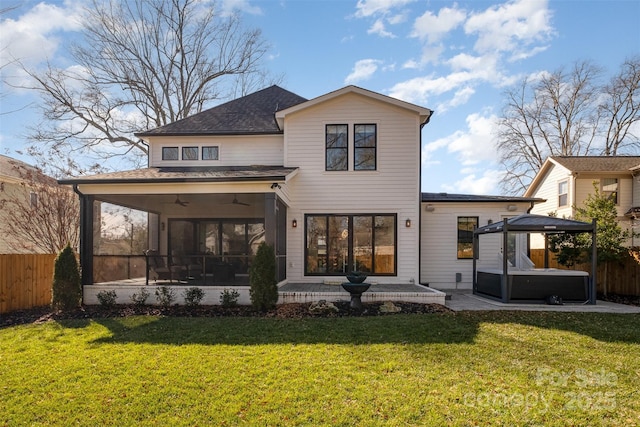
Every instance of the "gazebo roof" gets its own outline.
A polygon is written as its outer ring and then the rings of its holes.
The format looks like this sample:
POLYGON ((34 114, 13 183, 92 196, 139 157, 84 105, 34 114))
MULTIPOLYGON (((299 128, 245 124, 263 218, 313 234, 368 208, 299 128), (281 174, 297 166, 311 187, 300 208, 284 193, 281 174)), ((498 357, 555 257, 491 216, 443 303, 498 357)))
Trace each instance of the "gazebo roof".
MULTIPOLYGON (((506 231, 523 232, 557 233, 566 232, 570 233, 593 232, 595 226, 591 223, 542 215, 524 214, 515 217, 506 219, 506 231)), ((499 233, 505 231, 505 221, 501 221, 478 228, 473 232, 477 234, 499 233)))

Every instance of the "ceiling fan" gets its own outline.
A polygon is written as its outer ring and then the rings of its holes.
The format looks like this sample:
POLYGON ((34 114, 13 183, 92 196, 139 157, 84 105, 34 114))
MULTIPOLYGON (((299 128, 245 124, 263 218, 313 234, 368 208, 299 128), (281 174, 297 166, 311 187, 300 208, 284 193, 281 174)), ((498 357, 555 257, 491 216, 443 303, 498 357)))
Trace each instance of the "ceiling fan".
POLYGON ((190 202, 180 200, 179 195, 177 195, 177 197, 174 203, 183 207, 186 207, 189 203, 190 202))
POLYGON ((232 204, 246 206, 250 206, 250 204, 242 202, 241 202, 237 199, 237 195, 234 195, 234 197, 231 203, 228 204, 232 204))

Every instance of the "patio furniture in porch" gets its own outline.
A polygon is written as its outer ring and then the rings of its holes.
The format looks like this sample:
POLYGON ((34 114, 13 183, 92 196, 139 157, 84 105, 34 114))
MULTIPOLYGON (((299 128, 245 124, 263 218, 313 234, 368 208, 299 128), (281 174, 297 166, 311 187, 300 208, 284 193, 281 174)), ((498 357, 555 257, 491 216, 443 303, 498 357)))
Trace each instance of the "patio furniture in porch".
POLYGON ((162 280, 168 280, 173 284, 173 280, 180 281, 182 274, 183 276, 184 266, 176 265, 167 266, 163 257, 159 255, 157 251, 149 250, 145 252, 147 259, 147 285, 149 277, 155 281, 162 280))

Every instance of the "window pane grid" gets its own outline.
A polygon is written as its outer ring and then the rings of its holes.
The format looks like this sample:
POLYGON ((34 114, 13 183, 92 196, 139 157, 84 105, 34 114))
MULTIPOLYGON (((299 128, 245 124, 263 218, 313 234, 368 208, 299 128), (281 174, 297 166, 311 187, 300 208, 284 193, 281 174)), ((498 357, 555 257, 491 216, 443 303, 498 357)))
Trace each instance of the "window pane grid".
POLYGON ((342 171, 348 169, 348 125, 326 125, 326 138, 325 142, 326 154, 326 171, 342 171))
POLYGON ((457 259, 473 259, 473 230, 478 226, 479 218, 477 217, 458 217, 457 224, 457 259))
POLYGON ((376 163, 377 127, 375 124, 356 124, 354 127, 354 170, 376 170, 376 163))
POLYGON ((352 270, 357 270, 378 275, 394 275, 396 271, 396 216, 386 214, 382 215, 369 214, 365 215, 307 215, 305 222, 305 234, 306 238, 305 275, 343 275, 352 270))

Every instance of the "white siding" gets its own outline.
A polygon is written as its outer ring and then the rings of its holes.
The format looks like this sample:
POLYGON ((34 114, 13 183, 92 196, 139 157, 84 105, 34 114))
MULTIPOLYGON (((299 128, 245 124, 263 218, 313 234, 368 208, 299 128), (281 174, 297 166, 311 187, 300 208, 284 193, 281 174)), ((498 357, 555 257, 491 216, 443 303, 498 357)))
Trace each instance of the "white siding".
MULTIPOLYGON (((618 217, 622 217, 632 206, 632 181, 631 177, 627 177, 610 175, 606 175, 607 178, 618 178, 618 200, 617 213, 618 217)), ((601 175, 581 175, 576 181, 576 206, 580 207, 584 206, 585 201, 589 195, 594 193, 594 182, 598 183, 598 189, 601 190, 600 183, 601 175)))
POLYGON ((299 172, 290 182, 291 206, 288 211, 288 223, 297 218, 298 228, 288 230, 288 268, 287 277, 290 282, 315 282, 323 278, 304 276, 304 215, 314 213, 327 214, 388 213, 397 214, 397 277, 376 276, 375 281, 392 283, 418 281, 418 234, 420 135, 419 115, 409 111, 355 94, 347 94, 285 117, 285 166, 299 167, 299 172), (325 172, 325 124, 349 124, 349 172, 325 172), (377 124, 377 171, 353 171, 353 124, 377 124), (405 219, 411 219, 413 226, 409 228, 405 227, 405 219))
MULTIPOLYGON (((517 211, 508 211, 506 202, 495 202, 487 203, 483 202, 469 203, 431 202, 422 204, 421 257, 420 282, 436 289, 472 289, 473 259, 457 259, 457 218, 461 216, 479 216, 479 227, 488 224, 489 220, 495 222, 511 217, 526 213, 530 207, 530 203, 507 203, 517 205, 517 211), (427 204, 431 204, 435 207, 433 212, 427 212, 425 208, 427 204), (461 273, 462 279, 461 283, 456 283, 456 273, 461 273)), ((502 233, 482 235, 479 240, 480 248, 479 258, 477 262, 477 267, 501 267, 500 256, 502 245, 502 233)))
POLYGON ((528 196, 546 199, 546 202, 536 204, 530 213, 541 215, 547 215, 551 212, 556 212, 559 217, 571 217, 573 213, 571 207, 574 203, 574 189, 573 189, 571 172, 563 166, 552 164, 550 169, 535 192, 528 196), (568 180, 568 206, 562 207, 558 207, 558 184, 564 180, 568 180))
POLYGON ((149 158, 151 167, 212 166, 247 166, 251 165, 272 166, 283 166, 283 135, 260 135, 258 136, 226 136, 208 137, 204 136, 184 137, 149 137, 149 158), (199 148, 199 159, 202 154, 201 146, 219 146, 219 160, 215 161, 196 160, 192 161, 181 160, 175 161, 162 161, 162 147, 178 147, 180 158, 182 147, 190 147, 195 146, 199 148))

